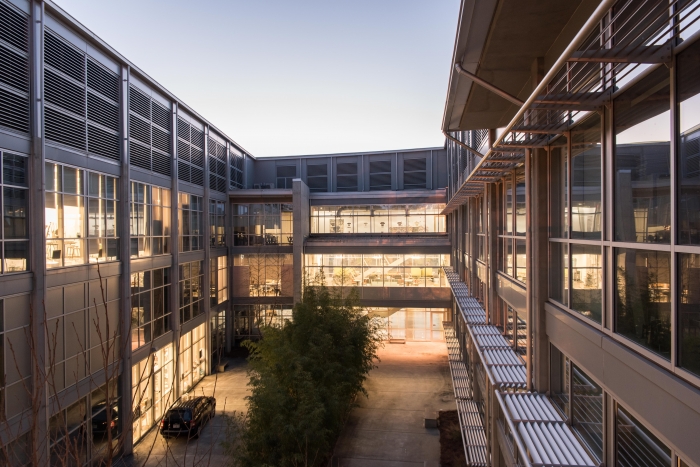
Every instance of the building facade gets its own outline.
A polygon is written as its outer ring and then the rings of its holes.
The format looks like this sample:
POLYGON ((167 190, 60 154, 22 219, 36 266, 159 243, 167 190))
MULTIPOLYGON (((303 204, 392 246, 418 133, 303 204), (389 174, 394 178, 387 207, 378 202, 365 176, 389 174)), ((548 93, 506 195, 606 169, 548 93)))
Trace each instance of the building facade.
POLYGON ((447 272, 454 298, 453 325, 447 336, 469 465, 537 465, 700 466, 700 448, 697 434, 700 429, 700 303, 696 297, 698 266, 698 174, 696 170, 700 77, 696 72, 700 57, 698 2, 618 1, 462 2, 443 126, 447 139, 449 175, 447 222, 452 242, 452 270, 447 272))
POLYGON ((387 339, 442 340, 442 324, 452 303, 443 267, 449 264, 451 251, 445 223, 447 156, 446 148, 258 159, 50 1, 0 0, 0 164, 4 223, 0 244, 0 465, 94 465, 108 454, 108 430, 120 455, 129 452, 177 398, 185 397, 204 376, 214 371, 220 358, 245 339, 258 337, 261 324, 277 324, 289 319, 306 277, 317 277, 322 270, 330 287, 360 286, 362 303, 383 320, 387 339))

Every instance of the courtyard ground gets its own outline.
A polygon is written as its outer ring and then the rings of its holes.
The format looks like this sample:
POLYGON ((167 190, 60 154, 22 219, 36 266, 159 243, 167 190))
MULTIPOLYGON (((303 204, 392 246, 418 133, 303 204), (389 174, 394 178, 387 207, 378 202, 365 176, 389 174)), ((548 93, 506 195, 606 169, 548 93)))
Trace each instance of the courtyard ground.
POLYGON ((204 395, 216 397, 217 402, 215 418, 205 425, 199 438, 188 441, 185 437, 165 440, 154 427, 135 447, 133 455, 125 457, 117 463, 117 467, 136 467, 195 466, 202 467, 227 465, 221 444, 225 434, 225 419, 218 415, 247 411, 245 398, 250 392, 247 386, 248 378, 246 372, 247 363, 244 358, 229 359, 229 365, 225 372, 206 376, 193 390, 194 395, 204 395))
POLYGON ((360 396, 359 405, 353 410, 336 446, 333 467, 438 467, 440 459, 439 432, 437 428, 424 429, 424 414, 426 408, 436 411, 456 409, 448 363, 445 341, 433 342, 408 342, 404 344, 385 344, 384 348, 379 350, 381 361, 370 374, 365 386, 369 397, 360 396))

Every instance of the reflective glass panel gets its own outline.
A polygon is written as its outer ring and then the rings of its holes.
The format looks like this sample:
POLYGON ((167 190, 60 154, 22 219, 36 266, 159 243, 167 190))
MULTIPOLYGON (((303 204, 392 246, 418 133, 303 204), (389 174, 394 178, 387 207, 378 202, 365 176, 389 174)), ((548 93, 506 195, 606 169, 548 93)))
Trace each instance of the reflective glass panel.
POLYGON ((678 316, 678 327, 679 331, 678 340, 678 361, 679 366, 700 376, 700 254, 679 254, 679 273, 680 277, 678 295, 679 299, 678 316))
POLYGON ((585 316, 601 324, 602 316, 602 275, 601 246, 587 245, 571 244, 572 280, 571 308, 585 316))
POLYGON ((666 67, 659 67, 637 83, 614 101, 615 149, 614 165, 615 217, 615 239, 621 241, 647 243, 670 243, 670 99, 669 72, 666 67))
POLYGON ((679 203, 678 207, 679 239, 680 243, 699 245, 700 241, 700 79, 700 42, 697 42, 677 56, 677 67, 678 93, 680 121, 679 152, 680 158, 678 162, 679 174, 679 203))
POLYGON ((616 290, 615 331, 665 358, 670 360, 671 342, 670 263, 670 253, 666 252, 626 249, 616 249, 617 292, 616 290))
POLYGON ((599 114, 595 114, 579 125, 571 132, 571 149, 572 153, 571 162, 571 238, 601 239, 601 133, 601 120, 599 114))

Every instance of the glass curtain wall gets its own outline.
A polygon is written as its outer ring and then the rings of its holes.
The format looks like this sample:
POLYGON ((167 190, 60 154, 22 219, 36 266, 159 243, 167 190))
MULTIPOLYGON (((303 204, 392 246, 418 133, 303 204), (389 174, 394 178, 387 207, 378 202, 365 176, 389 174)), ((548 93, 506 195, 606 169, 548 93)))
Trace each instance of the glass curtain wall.
POLYGON ((28 174, 27 170, 28 158, 26 157, 6 152, 2 152, 1 164, 2 176, 0 180, 2 184, 3 225, 1 234, 2 246, 2 273, 22 272, 28 270, 28 232, 27 228, 28 210, 28 174))
POLYGON ((611 111, 611 153, 601 156, 601 117, 595 112, 580 120, 578 126, 554 142, 550 149, 550 299, 598 324, 610 326, 621 341, 661 363, 665 360, 670 369, 681 368, 678 374, 697 383, 700 379, 700 300, 694 296, 695 273, 698 268, 700 212, 699 192, 700 128, 700 89, 697 78, 700 67, 700 42, 696 42, 678 54, 675 74, 664 66, 650 67, 615 98, 611 111), (601 168, 605 163, 612 166, 607 182, 611 188, 611 245, 603 247, 602 230, 601 188, 604 184, 601 168), (609 320, 603 322, 602 290, 603 274, 610 274, 604 281, 613 284, 609 320), (677 192, 677 216, 672 216, 671 196, 677 192), (605 256, 611 259, 608 268, 603 270, 605 256))
POLYGON ((47 268, 77 265, 100 260, 107 261, 114 261, 118 259, 118 241, 116 225, 117 219, 116 211, 117 195, 116 178, 93 172, 48 162, 45 168, 45 224, 47 268))
POLYGON ((178 221, 179 223, 179 251, 183 252, 201 250, 204 248, 203 239, 203 210, 202 197, 180 192, 179 199, 178 221))
POLYGON ((263 204, 233 204, 233 210, 234 246, 287 245, 291 245, 293 241, 293 205, 289 203, 267 203, 263 204))
POLYGON ((145 345, 170 330, 171 309, 170 304, 170 267, 131 274, 131 346, 133 350, 145 345))
POLYGON ((133 422, 133 432, 134 442, 138 441, 163 415, 165 411, 174 401, 174 348, 171 342, 151 355, 132 366, 132 400, 134 417, 133 422))
POLYGON ((135 182, 130 182, 130 257, 145 257, 170 253, 171 218, 170 197, 171 190, 135 182))
POLYGON ((280 326, 286 321, 292 319, 292 304, 249 304, 247 305, 234 305, 233 309, 234 313, 234 339, 238 342, 247 339, 257 339, 261 337, 260 327, 265 326, 280 326))
POLYGON ((210 241, 212 247, 225 247, 225 202, 222 201, 210 200, 209 210, 210 224, 210 241))
MULTIPOLYGON (((515 171, 506 175, 499 186, 500 190, 499 195, 502 217, 499 224, 499 247, 501 251, 499 255, 499 270, 504 274, 524 283, 526 282, 526 221, 524 168, 520 168, 515 171)), ((480 258, 483 262, 486 254, 486 236, 484 231, 479 237, 479 244, 480 258)))
POLYGON ((305 262, 305 273, 310 280, 320 281, 322 276, 328 286, 387 287, 444 287, 448 286, 441 266, 449 266, 450 255, 436 255, 370 254, 319 254, 315 255, 306 255, 305 262))
POLYGON ((228 277, 227 256, 222 256, 215 258, 211 258, 210 263, 210 280, 211 284, 210 289, 210 304, 212 307, 220 304, 228 300, 228 277))
POLYGON ((602 136, 601 119, 599 113, 592 113, 568 134, 557 139, 550 148, 550 239, 549 250, 550 260, 549 297, 560 304, 598 324, 602 324, 602 204, 602 163, 601 140, 602 136))
POLYGON ((180 316, 180 323, 184 323, 204 312, 203 296, 202 292, 203 280, 203 273, 204 261, 195 261, 179 265, 179 292, 180 302, 179 306, 180 316))
POLYGON ((234 282, 233 297, 269 297, 282 296, 289 297, 293 296, 293 275, 292 254, 271 253, 269 254, 247 254, 234 256, 233 275, 234 282))
POLYGON ((440 214, 444 208, 445 204, 419 204, 415 205, 368 205, 346 206, 311 206, 311 234, 375 234, 379 233, 402 234, 425 233, 446 233, 445 216, 440 214))
POLYGON ((205 376, 206 372, 208 355, 206 345, 206 337, 205 335, 207 323, 203 323, 195 328, 191 331, 183 334, 180 338, 180 373, 181 395, 186 393, 205 376))

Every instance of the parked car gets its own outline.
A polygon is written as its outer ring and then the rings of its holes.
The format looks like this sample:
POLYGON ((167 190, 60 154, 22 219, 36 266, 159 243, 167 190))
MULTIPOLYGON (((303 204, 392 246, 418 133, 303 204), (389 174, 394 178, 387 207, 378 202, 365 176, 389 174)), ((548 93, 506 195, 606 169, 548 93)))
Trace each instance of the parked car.
MULTIPOLYGON (((91 420, 92 424, 92 433, 94 437, 107 437, 107 416, 106 403, 102 402, 92 408, 92 416, 91 420)), ((118 428, 119 418, 118 407, 116 404, 112 407, 110 424, 113 436, 118 435, 118 428)))
POLYGON ((166 413, 160 424, 160 433, 165 438, 186 434, 189 438, 194 437, 198 437, 201 432, 203 425, 215 416, 216 404, 216 399, 212 397, 199 396, 188 400, 181 400, 174 403, 166 413))

